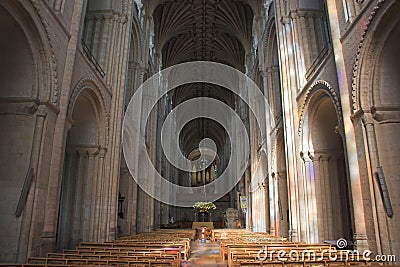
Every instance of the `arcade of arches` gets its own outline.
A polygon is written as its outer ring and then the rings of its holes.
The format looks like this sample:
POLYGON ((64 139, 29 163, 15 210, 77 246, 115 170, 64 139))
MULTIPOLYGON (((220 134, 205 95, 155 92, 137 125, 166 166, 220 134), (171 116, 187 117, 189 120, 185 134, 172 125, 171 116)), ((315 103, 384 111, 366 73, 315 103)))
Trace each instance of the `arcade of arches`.
MULTIPOLYGON (((315 243, 346 238, 361 250, 369 249, 376 254, 400 254, 400 143, 398 136, 400 129, 400 2, 396 0, 292 0, 37 0, 0 0, 0 126, 0 262, 23 262, 29 257, 75 247, 82 241, 100 242, 167 227, 191 227, 192 222, 198 219, 192 208, 168 205, 150 196, 135 182, 122 153, 122 121, 130 100, 142 83, 161 70, 184 62, 209 61, 225 64, 245 74, 261 89, 268 105, 255 107, 264 120, 259 124, 243 97, 215 84, 199 82, 181 85, 168 92, 155 104, 145 125, 137 125, 145 136, 147 151, 131 151, 139 156, 136 165, 147 178, 152 171, 139 166, 142 159, 149 157, 158 172, 166 179, 180 186, 197 187, 213 183, 229 164, 232 146, 228 133, 221 124, 208 118, 196 118, 188 122, 179 133, 179 148, 190 161, 200 159, 199 142, 205 138, 213 139, 217 152, 216 157, 204 156, 212 165, 193 166, 191 171, 182 171, 168 161, 160 144, 162 124, 173 109, 188 100, 200 97, 215 98, 237 113, 248 132, 250 152, 244 171, 235 187, 213 203, 217 206, 209 218, 218 227, 226 227, 224 213, 229 207, 238 210, 238 226, 256 232, 264 232, 291 240, 315 243), (241 197, 247 197, 247 212, 241 209, 241 197)), ((178 193, 176 197, 191 200, 191 196, 178 193)), ((150 101, 143 93, 142 106, 150 101)), ((213 195, 212 187, 207 193, 213 195)))

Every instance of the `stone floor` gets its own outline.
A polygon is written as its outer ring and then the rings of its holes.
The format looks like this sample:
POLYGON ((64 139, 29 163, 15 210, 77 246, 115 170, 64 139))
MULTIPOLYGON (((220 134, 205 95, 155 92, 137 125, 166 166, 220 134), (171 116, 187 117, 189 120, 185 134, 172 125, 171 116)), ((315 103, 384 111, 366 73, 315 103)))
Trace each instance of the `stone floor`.
POLYGON ((224 267, 227 266, 223 262, 220 256, 220 247, 218 243, 212 242, 208 240, 206 243, 201 243, 199 239, 195 241, 191 242, 191 252, 190 257, 186 263, 185 261, 182 265, 183 267, 202 266, 224 267))

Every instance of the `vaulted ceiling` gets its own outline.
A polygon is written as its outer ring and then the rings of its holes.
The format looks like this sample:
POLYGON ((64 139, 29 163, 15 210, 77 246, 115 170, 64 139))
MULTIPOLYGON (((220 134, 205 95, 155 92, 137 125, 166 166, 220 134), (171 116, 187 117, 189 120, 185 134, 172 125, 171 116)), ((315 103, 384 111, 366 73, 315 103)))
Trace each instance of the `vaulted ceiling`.
POLYGON ((253 12, 250 6, 244 1, 222 0, 178 0, 174 1, 165 1, 157 6, 153 14, 155 33, 155 46, 162 57, 163 68, 176 64, 189 61, 200 60, 214 61, 227 64, 240 70, 244 70, 246 52, 250 52, 251 46, 253 12))
MULTIPOLYGON (((147 0, 154 20, 154 45, 156 52, 161 58, 162 68, 189 61, 212 61, 225 64, 245 72, 246 56, 251 53, 253 17, 254 13, 250 3, 260 3, 260 0, 147 0)), ((229 137, 221 125, 208 119, 194 119, 183 128, 180 136, 181 146, 187 155, 197 148, 199 141, 206 137, 213 139, 216 143, 218 151, 221 151, 226 143, 224 139, 229 137)), ((193 83, 176 88, 170 96, 173 104, 172 108, 189 99, 197 97, 210 97, 220 100, 234 109, 238 101, 237 97, 230 91, 212 84, 198 83, 193 83)))

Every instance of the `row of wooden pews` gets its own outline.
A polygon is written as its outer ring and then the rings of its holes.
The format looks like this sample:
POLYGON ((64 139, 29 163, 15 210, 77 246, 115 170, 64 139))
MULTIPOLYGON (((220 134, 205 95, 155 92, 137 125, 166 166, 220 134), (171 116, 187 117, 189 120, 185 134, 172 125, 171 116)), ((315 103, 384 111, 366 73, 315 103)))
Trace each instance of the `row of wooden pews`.
POLYGON ((75 250, 64 250, 63 253, 48 253, 47 257, 33 257, 29 258, 27 263, 23 264, 0 264, 0 266, 21 267, 50 267, 95 266, 121 266, 148 267, 181 266, 182 259, 188 259, 190 252, 190 241, 195 237, 195 230, 158 230, 153 232, 124 237, 114 241, 100 243, 86 242, 82 242, 75 250))
MULTIPOLYGON (((329 244, 309 244, 298 242, 290 242, 285 239, 271 236, 266 233, 254 233, 243 230, 214 230, 212 236, 212 240, 220 242, 220 249, 221 257, 229 267, 244 266, 298 267, 337 266, 369 266, 373 264, 363 259, 361 255, 357 256, 350 251, 342 250, 338 250, 333 246, 329 244)), ((374 266, 385 263, 377 264, 375 261, 374 266)))

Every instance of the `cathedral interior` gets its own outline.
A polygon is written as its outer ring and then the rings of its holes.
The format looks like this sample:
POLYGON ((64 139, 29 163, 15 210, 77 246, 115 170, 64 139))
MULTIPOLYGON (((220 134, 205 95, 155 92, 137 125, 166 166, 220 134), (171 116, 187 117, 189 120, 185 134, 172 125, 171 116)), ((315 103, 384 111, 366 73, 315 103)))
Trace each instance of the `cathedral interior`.
POLYGON ((324 244, 344 238, 355 250, 369 250, 375 255, 400 255, 400 132, 400 0, 0 0, 0 214, 0 262, 22 264, 32 257, 41 257, 77 247, 84 242, 112 242, 124 237, 169 230, 184 231, 198 222, 211 222, 214 229, 241 230, 306 244, 324 244), (216 207, 201 217, 192 206, 197 201, 211 201, 216 207), (185 118, 195 111, 205 114, 212 110, 221 115, 221 121, 205 116, 185 118), (183 170, 172 161, 180 157, 194 164, 183 170), (212 140, 213 149, 201 147, 203 140, 212 140), (210 107, 191 100, 210 99, 210 107), (186 79, 188 75, 194 80, 174 84, 174 79, 186 79), (225 110, 231 110, 233 117, 226 118, 225 110), (236 91, 223 84, 237 84, 236 91), (196 198, 195 192, 201 192, 205 197, 196 198), (187 111, 178 113, 183 105, 187 111), (246 160, 239 163, 235 156, 246 160), (136 133, 133 137, 127 127, 136 133))

